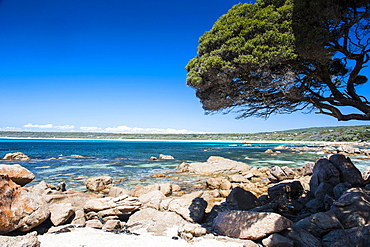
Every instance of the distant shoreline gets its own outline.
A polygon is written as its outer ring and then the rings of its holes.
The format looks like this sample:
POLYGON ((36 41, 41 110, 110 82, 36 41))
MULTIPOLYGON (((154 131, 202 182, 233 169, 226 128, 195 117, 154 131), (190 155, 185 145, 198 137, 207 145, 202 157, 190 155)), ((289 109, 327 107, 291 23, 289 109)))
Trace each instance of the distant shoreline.
POLYGON ((0 139, 19 140, 54 140, 59 141, 57 140, 64 141, 107 141, 130 142, 173 142, 196 143, 228 143, 251 144, 267 143, 286 144, 328 144, 337 145, 344 144, 342 145, 350 144, 354 144, 358 142, 339 142, 317 141, 286 141, 278 140, 280 141, 264 140, 194 140, 188 139, 190 140, 170 139, 165 140, 159 139, 109 139, 87 138, 59 138, 25 137, 17 138, 19 137, 0 137, 0 139))

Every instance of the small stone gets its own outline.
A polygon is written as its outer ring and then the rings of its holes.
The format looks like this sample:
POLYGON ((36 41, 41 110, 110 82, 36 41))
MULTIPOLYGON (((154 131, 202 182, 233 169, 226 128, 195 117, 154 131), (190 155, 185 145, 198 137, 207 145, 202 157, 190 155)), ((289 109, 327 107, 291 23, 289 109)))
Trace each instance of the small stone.
POLYGON ((101 221, 99 220, 89 220, 87 221, 86 222, 86 227, 88 227, 98 229, 102 229, 103 225, 101 221))

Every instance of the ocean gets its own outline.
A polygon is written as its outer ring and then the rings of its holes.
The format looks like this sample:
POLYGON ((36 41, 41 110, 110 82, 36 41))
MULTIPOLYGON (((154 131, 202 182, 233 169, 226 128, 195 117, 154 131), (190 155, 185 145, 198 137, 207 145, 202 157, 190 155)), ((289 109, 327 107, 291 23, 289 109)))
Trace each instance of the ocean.
MULTIPOLYGON (((201 178, 194 175, 185 175, 176 173, 176 167, 184 162, 204 162, 211 156, 220 156, 245 163, 254 166, 260 167, 264 166, 271 167, 275 166, 302 167, 305 163, 314 161, 324 155, 319 153, 311 152, 300 154, 282 149, 280 154, 274 156, 264 152, 282 144, 276 143, 254 143, 247 146, 238 142, 191 142, 169 141, 130 141, 92 140, 12 139, 0 139, 0 158, 4 157, 6 153, 21 152, 30 157, 31 161, 10 161, 0 160, 0 164, 19 164, 34 173, 36 178, 30 185, 36 184, 43 180, 50 184, 56 185, 61 182, 65 182, 68 188, 82 191, 86 191, 85 184, 88 177, 108 175, 112 177, 117 186, 131 189, 140 184, 146 185, 154 183, 195 183, 201 178), (150 160, 151 157, 159 157, 160 154, 171 155, 176 159, 170 160, 150 160), (162 173, 169 176, 161 178, 154 178, 150 176, 156 173, 162 173)), ((369 164, 366 160, 351 158, 354 163, 363 171, 369 164)), ((289 146, 298 146, 294 144, 283 144, 289 146)))

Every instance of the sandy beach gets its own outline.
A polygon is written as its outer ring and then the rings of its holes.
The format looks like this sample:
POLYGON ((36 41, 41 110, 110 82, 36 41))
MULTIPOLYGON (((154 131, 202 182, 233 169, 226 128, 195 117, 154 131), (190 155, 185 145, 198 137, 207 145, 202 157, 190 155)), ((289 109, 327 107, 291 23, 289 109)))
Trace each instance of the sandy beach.
POLYGON ((242 247, 244 240, 231 240, 224 237, 220 237, 219 240, 213 239, 197 238, 191 242, 187 242, 182 239, 172 239, 172 237, 177 236, 176 228, 172 228, 167 231, 167 236, 154 236, 142 229, 135 232, 141 235, 123 234, 116 234, 95 229, 89 228, 75 228, 71 232, 56 234, 50 233, 38 236, 38 238, 41 243, 41 247, 62 247, 66 246, 71 247, 113 247, 111 246, 120 247, 165 247, 169 246, 184 247, 188 247, 192 246, 197 247, 242 247))

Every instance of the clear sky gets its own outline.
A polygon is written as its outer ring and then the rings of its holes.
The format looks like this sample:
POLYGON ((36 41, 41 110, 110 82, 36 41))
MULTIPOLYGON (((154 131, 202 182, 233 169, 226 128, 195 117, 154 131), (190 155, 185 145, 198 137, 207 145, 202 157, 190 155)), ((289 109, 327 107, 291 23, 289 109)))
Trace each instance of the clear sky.
POLYGON ((369 123, 360 121, 340 122, 331 117, 312 114, 275 115, 266 120, 257 118, 237 120, 233 114, 205 115, 193 88, 186 87, 186 71, 184 67, 191 58, 195 56, 199 37, 212 27, 213 23, 233 5, 241 2, 236 0, 195 0, 179 1, 159 0, 155 1, 89 0, 0 0, 0 130, 63 131, 90 131, 158 133, 192 133, 196 132, 245 133, 320 126, 356 125, 369 123))

